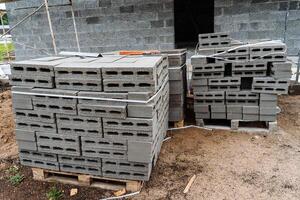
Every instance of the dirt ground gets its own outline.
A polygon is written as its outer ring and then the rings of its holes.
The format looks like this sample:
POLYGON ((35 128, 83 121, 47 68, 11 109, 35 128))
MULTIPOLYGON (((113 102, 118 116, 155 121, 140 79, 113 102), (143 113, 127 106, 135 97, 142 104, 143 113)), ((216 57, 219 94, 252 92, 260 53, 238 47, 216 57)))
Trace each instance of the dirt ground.
MULTIPOLYGON (((145 184, 141 194, 132 198, 137 200, 142 199, 152 200, 161 199, 186 199, 190 200, 208 199, 212 200, 219 199, 225 200, 230 199, 276 199, 300 199, 300 120, 299 116, 300 106, 300 96, 281 96, 279 102, 282 112, 278 117, 279 129, 278 133, 266 136, 226 131, 212 131, 197 129, 193 129, 174 131, 167 133, 172 138, 164 143, 160 157, 149 182, 145 184), (187 194, 182 193, 189 180, 195 173, 196 178, 187 194)), ((1 140, 0 147, 0 200, 18 200, 22 199, 39 200, 47 199, 45 194, 53 185, 64 191, 64 199, 83 199, 94 200, 111 196, 113 192, 83 187, 79 187, 79 192, 75 197, 69 197, 70 188, 78 188, 74 186, 32 181, 30 169, 26 167, 21 167, 21 171, 25 176, 24 181, 17 187, 12 186, 8 181, 7 169, 12 165, 18 163, 16 158, 17 150, 13 134, 13 122, 11 108, 10 92, 5 92, 0 95, 0 136, 1 140)))

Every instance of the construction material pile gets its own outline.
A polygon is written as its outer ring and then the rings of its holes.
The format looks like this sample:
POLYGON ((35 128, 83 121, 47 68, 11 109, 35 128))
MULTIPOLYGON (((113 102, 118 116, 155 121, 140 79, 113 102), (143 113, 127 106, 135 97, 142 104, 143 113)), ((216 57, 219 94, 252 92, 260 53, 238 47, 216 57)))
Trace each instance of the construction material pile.
POLYGON ((111 178, 137 180, 148 180, 152 169, 156 162, 168 127, 168 108, 169 96, 168 73, 168 62, 165 56, 106 56, 101 58, 57 57, 50 57, 17 62, 11 64, 12 71, 11 80, 13 95, 13 105, 16 123, 16 136, 19 148, 21 164, 33 167, 70 172, 87 174, 111 178))
POLYGON ((161 51, 161 53, 166 55, 168 56, 169 64, 169 83, 170 87, 169 108, 169 122, 179 122, 184 120, 185 110, 185 99, 187 91, 186 90, 187 86, 186 67, 186 58, 187 50, 185 49, 173 49, 175 50, 171 50, 161 51))
POLYGON ((199 45, 198 54, 193 56, 191 61, 193 66, 193 70, 192 83, 194 95, 194 108, 198 125, 204 125, 206 119, 223 119, 241 121, 254 121, 275 122, 277 113, 277 96, 283 94, 287 94, 291 76, 291 63, 287 61, 286 45, 280 41, 256 41, 245 43, 237 42, 231 39, 229 35, 225 33, 215 33, 211 34, 203 34, 199 35, 199 45))

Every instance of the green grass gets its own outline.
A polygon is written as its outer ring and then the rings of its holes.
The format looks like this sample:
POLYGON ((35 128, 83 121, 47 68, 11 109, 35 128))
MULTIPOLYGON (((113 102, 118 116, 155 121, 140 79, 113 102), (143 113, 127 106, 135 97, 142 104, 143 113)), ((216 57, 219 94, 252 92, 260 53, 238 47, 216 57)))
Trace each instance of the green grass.
POLYGON ((12 43, 8 43, 7 46, 7 47, 6 49, 5 44, 0 44, 0 61, 3 61, 6 56, 7 58, 7 52, 6 50, 7 48, 9 53, 10 52, 14 51, 14 45, 12 43))
POLYGON ((24 179, 24 175, 22 175, 18 173, 9 177, 9 182, 14 186, 18 186, 24 179))
POLYGON ((49 200, 58 200, 62 198, 63 196, 63 192, 56 188, 57 187, 52 187, 47 193, 46 195, 49 200))

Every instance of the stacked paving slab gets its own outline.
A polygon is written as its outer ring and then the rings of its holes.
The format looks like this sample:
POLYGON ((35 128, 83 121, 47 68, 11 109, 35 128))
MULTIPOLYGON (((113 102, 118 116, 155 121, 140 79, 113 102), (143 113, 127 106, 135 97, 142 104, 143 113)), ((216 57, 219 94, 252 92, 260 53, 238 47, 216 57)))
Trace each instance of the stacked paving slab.
POLYGON ((52 57, 16 62, 11 65, 12 73, 11 80, 13 95, 13 103, 16 125, 16 136, 19 148, 21 164, 28 166, 60 171, 87 174, 111 178, 135 180, 149 180, 152 168, 156 163, 168 125, 168 110, 169 96, 168 73, 168 59, 163 56, 107 56, 100 58, 52 57))
POLYGON ((199 54, 192 57, 193 73, 192 84, 194 95, 194 107, 196 118, 198 125, 204 125, 204 120, 209 119, 223 119, 239 121, 254 121, 275 122, 278 111, 277 104, 278 95, 287 94, 291 76, 291 63, 287 61, 286 49, 286 45, 280 41, 254 41, 246 43, 233 41, 227 33, 215 33, 211 34, 203 34, 199 35, 199 54))
POLYGON ((186 90, 187 86, 186 67, 186 58, 187 50, 185 49, 174 49, 176 50, 171 50, 161 51, 161 53, 166 55, 168 56, 169 64, 169 83, 170 87, 169 108, 169 122, 179 122, 183 120, 184 120, 185 112, 185 99, 187 91, 186 90))

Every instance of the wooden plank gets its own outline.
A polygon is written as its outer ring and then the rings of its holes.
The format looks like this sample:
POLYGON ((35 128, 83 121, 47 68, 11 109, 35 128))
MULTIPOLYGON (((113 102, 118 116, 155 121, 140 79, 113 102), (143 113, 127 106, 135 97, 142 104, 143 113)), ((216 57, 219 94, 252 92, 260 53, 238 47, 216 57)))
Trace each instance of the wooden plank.
POLYGON ((188 193, 189 190, 196 178, 196 175, 194 174, 191 179, 190 179, 183 192, 184 194, 188 193))
POLYGON ((59 182, 65 184, 69 184, 81 186, 95 187, 107 190, 113 190, 115 191, 125 189, 130 192, 135 192, 140 190, 142 186, 142 182, 140 181, 135 181, 118 179, 114 179, 102 177, 96 177, 96 176, 80 174, 64 172, 56 171, 49 170, 36 168, 32 168, 33 176, 34 180, 50 182, 59 182))
POLYGON ((184 120, 180 120, 182 121, 176 122, 174 124, 175 129, 176 128, 180 128, 184 127, 184 120))

